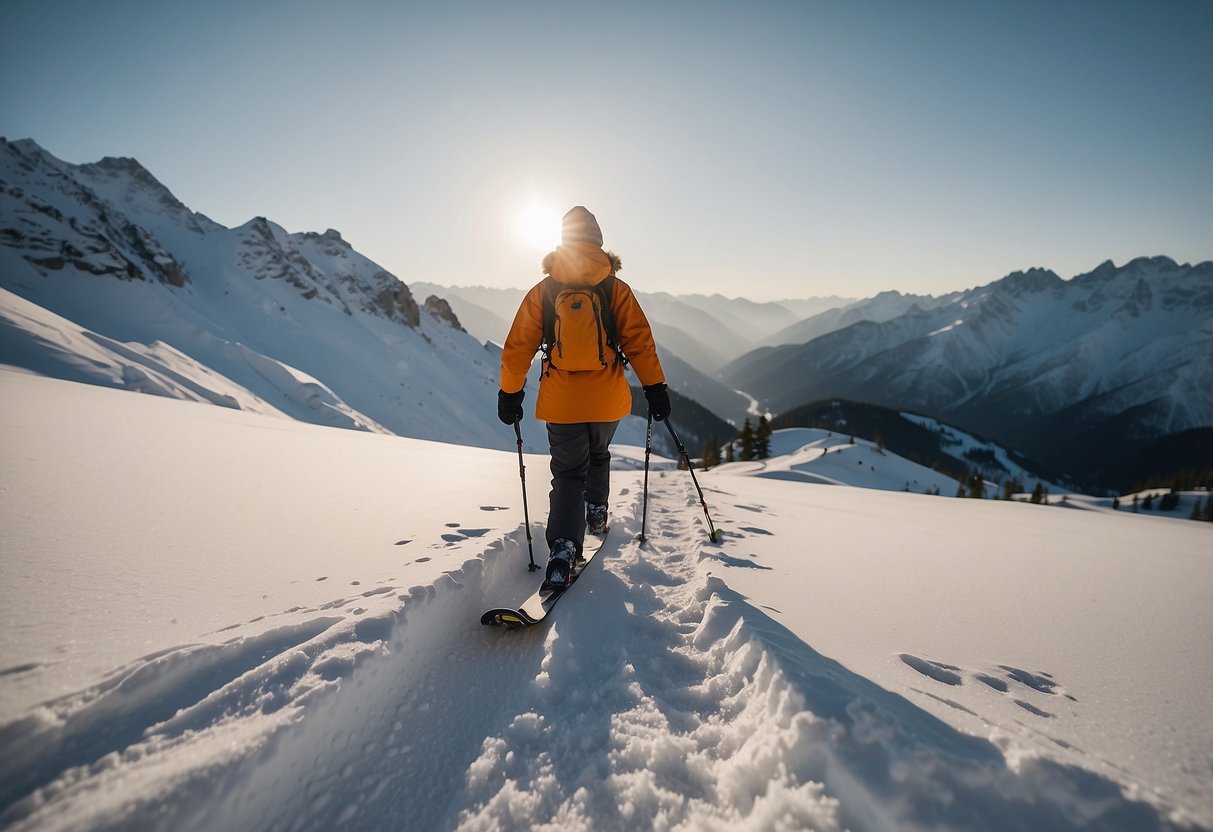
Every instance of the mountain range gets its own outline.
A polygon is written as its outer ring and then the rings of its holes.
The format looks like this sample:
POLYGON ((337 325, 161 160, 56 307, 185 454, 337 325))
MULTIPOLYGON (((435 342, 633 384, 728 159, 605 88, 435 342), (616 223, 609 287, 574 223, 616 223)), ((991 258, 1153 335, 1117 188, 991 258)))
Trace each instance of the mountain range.
MULTIPOLYGON (((760 303, 741 298, 727 298, 721 295, 674 295, 663 292, 645 292, 632 285, 654 331, 657 346, 670 386, 738 427, 752 412, 752 399, 721 381, 718 374, 726 364, 767 342, 766 334, 790 328, 806 317, 856 305, 855 299, 834 297, 760 303)), ((435 294, 446 298, 464 326, 479 339, 502 343, 507 335, 514 313, 525 294, 524 290, 471 286, 450 286, 414 281, 411 287, 420 294, 435 294)))
MULTIPOLYGON (((65 164, 29 140, 0 143, 0 362, 51 376, 208 402, 310 422, 466 444, 511 446, 513 439, 496 419, 497 352, 464 332, 444 300, 433 296, 420 303, 400 280, 352 248, 336 231, 291 234, 262 216, 229 229, 186 207, 134 159, 110 158, 86 165, 65 164)), ((527 435, 539 439, 538 427, 531 421, 527 435)))
POLYGON ((1117 268, 1111 261, 1067 281, 1045 268, 1016 272, 990 284, 928 303, 914 302, 900 314, 884 320, 861 320, 799 344, 760 348, 736 360, 722 370, 724 382, 742 386, 765 407, 778 412, 821 399, 840 397, 922 412, 993 439, 1091 483, 1127 488, 1133 478, 1159 473, 1152 461, 1173 457, 1176 443, 1184 449, 1172 463, 1192 468, 1213 466, 1213 262, 1179 264, 1167 257, 1138 258, 1117 268))
MULTIPOLYGON (((58 159, 30 140, 0 142, 0 362, 44 375, 198 401, 321 424, 485 447, 513 447, 513 433, 496 419, 496 403, 500 346, 469 332, 444 297, 417 292, 350 246, 337 231, 291 233, 262 216, 230 229, 187 207, 135 159, 108 157, 94 164, 73 165, 58 159)), ((716 412, 743 416, 751 401, 667 353, 665 365, 671 386, 716 412)), ((684 440, 696 452, 719 424, 708 417, 685 425, 684 440)), ((522 427, 526 450, 546 450, 544 431, 527 408, 522 427)), ((631 445, 644 443, 644 420, 628 418, 616 438, 631 445)), ((663 432, 653 437, 659 453, 672 451, 663 432)), ((527 389, 536 390, 538 365, 527 389)), ((484 330, 483 321, 470 321, 473 330, 484 330)))
MULTIPOLYGON (((441 286, 414 281, 411 287, 351 247, 337 231, 290 233, 262 216, 230 229, 187 207, 136 160, 108 157, 92 164, 69 165, 29 140, 0 141, 0 363, 51 376, 172 396, 318 423, 486 447, 513 447, 494 410, 500 346, 523 290, 441 286)), ((1069 280, 1037 267, 979 287, 938 297, 887 292, 863 300, 835 297, 760 303, 717 295, 679 296, 635 288, 653 325, 671 388, 736 426, 761 412, 785 412, 823 400, 845 399, 922 413, 1020 452, 1072 481, 1120 489, 1174 471, 1213 467, 1213 261, 1189 265, 1154 256, 1117 266, 1110 262, 1069 280)), ((682 438, 693 452, 722 428, 706 414, 682 438)), ((643 444, 644 421, 627 418, 617 437, 622 443, 643 444)), ((527 449, 543 450, 542 429, 528 414, 523 426, 527 449)))

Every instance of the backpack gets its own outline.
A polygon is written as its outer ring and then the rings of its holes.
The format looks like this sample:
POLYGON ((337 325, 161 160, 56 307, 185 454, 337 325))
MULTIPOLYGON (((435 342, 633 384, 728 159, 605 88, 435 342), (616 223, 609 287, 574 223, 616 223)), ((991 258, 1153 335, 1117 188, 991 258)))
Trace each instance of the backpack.
POLYGON ((549 276, 545 278, 542 290, 543 320, 543 341, 540 347, 546 372, 552 367, 568 371, 591 371, 604 369, 616 363, 626 364, 627 360, 618 342, 612 303, 614 276, 610 275, 598 284, 590 286, 574 286, 559 283, 549 276))

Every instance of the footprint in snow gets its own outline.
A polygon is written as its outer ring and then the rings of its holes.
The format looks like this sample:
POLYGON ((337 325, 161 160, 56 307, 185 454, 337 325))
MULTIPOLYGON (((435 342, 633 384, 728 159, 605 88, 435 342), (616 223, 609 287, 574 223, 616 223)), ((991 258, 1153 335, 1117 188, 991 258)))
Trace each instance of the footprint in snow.
POLYGON ((927 660, 908 654, 903 653, 898 656, 904 663, 919 673, 944 684, 955 686, 963 685, 963 680, 957 671, 961 669, 955 666, 927 660))
POLYGON ((1007 693, 1009 689, 1008 683, 1004 680, 985 673, 978 673, 974 675, 977 680, 1002 693, 1007 693))
MULTIPOLYGON (((1006 665, 997 665, 1001 673, 970 671, 973 678, 999 693, 1008 695, 1016 705, 1033 714, 1045 718, 1053 718, 1054 714, 1013 695, 1012 684, 1022 685, 1038 693, 1054 696, 1060 694, 1071 701, 1078 702, 1076 698, 1063 690, 1050 674, 1042 672, 1034 673, 1006 665)), ((927 660, 908 654, 900 654, 901 660, 917 672, 942 683, 955 686, 963 683, 962 669, 956 666, 927 660)))
POLYGON ((1030 713, 1043 718, 1052 718, 1055 716, 1051 713, 1043 710, 1021 699, 1013 699, 1014 703, 1030 713))
MULTIPOLYGON (((1013 680, 1044 694, 1055 695, 1059 692, 1059 686, 1049 673, 1040 672, 1035 674, 1024 670, 1004 665, 998 665, 1013 680)), ((1074 697, 1063 691, 1062 694, 1067 698, 1073 701, 1077 701, 1074 697)))
POLYGON ((740 568, 746 568, 759 570, 772 571, 772 567, 759 564, 750 559, 733 557, 722 554, 717 555, 712 555, 711 558, 722 563, 727 567, 740 568))
POLYGON ((42 665, 37 662, 33 662, 0 669, 0 677, 20 674, 29 672, 35 670, 42 665))

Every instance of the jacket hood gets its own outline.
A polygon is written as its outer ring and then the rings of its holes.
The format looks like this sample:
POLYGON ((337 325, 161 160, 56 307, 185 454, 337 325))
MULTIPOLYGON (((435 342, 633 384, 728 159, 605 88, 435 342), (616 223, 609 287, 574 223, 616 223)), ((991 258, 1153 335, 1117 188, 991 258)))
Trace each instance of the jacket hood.
POLYGON ((570 285, 596 285, 622 268, 621 260, 615 253, 605 251, 597 245, 585 242, 574 242, 561 245, 542 259, 542 272, 559 282, 570 285))

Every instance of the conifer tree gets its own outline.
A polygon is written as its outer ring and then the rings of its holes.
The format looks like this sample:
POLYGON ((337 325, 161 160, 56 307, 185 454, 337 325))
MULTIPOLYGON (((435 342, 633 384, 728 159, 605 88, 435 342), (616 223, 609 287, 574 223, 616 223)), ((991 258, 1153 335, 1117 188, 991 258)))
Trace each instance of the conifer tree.
POLYGON ((755 457, 758 459, 767 459, 770 455, 770 438, 772 430, 770 420, 765 414, 759 420, 754 436, 754 445, 755 457))
POLYGON ((965 482, 963 479, 958 482, 958 488, 957 492, 955 496, 959 498, 963 498, 968 496, 966 490, 965 482))
POLYGON ((735 442, 731 440, 726 446, 726 453, 725 462, 731 463, 736 461, 735 442))
POLYGON ((701 461, 702 469, 706 471, 715 466, 720 464, 721 461, 719 443, 715 436, 711 436, 705 444, 701 456, 701 461))
POLYGON ((1044 500, 1044 493, 1042 484, 1038 481, 1034 488, 1029 501, 1032 504, 1041 504, 1044 500))
POLYGON ((981 500, 984 496, 984 479, 980 472, 975 471, 972 475, 969 484, 970 496, 981 500))
POLYGON ((742 461, 749 461, 755 459, 755 442, 754 431, 749 419, 747 418, 744 422, 738 438, 739 439, 740 451, 739 456, 742 461))

